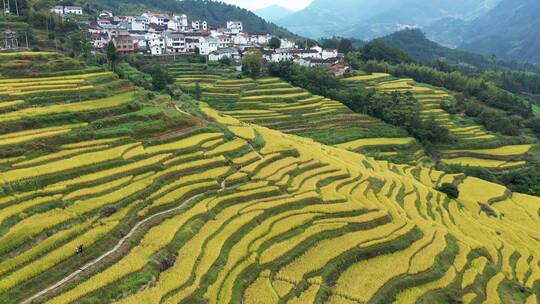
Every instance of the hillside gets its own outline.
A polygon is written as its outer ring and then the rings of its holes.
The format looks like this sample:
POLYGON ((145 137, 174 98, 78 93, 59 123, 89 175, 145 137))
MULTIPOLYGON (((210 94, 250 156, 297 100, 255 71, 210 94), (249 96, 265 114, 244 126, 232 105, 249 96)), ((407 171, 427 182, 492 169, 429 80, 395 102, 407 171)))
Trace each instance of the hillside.
POLYGON ((422 148, 415 139, 402 129, 386 124, 380 120, 361 114, 355 113, 339 102, 313 94, 301 88, 293 86, 277 78, 267 78, 256 81, 250 79, 238 80, 227 80, 226 75, 219 74, 216 70, 217 75, 206 75, 210 72, 202 66, 179 64, 169 66, 170 73, 176 76, 177 81, 186 92, 192 92, 194 88, 194 81, 202 82, 201 88, 202 94, 201 99, 214 108, 241 121, 266 126, 284 133, 310 138, 324 144, 338 146, 354 146, 355 150, 363 152, 368 155, 394 162, 416 164, 426 159, 422 148))
POLYGON ((540 63, 540 58, 538 37, 540 34, 540 2, 533 0, 503 0, 500 4, 487 14, 475 20, 466 26, 466 30, 463 41, 459 48, 489 55, 494 54, 499 57, 508 60, 514 60, 524 62, 540 63))
POLYGON ((533 66, 527 65, 521 65, 515 62, 508 62, 498 59, 475 53, 473 49, 471 52, 445 47, 435 42, 430 40, 426 37, 425 33, 418 29, 407 29, 379 38, 386 44, 400 49, 407 53, 412 59, 421 63, 429 64, 439 60, 454 65, 465 65, 476 68, 480 70, 494 70, 501 71, 519 70, 521 69, 526 70, 537 71, 533 66))
POLYGON ((256 10, 253 12, 262 18, 268 21, 273 22, 280 19, 284 18, 294 13, 294 12, 290 10, 287 8, 277 5, 273 5, 268 7, 256 10))
POLYGON ((66 74, 61 67, 46 63, 63 58, 53 53, 22 53, 0 56, 0 67, 21 60, 37 63, 34 71, 18 78, 2 74, 0 81, 1 196, 0 201, 0 302, 5 303, 182 303, 280 303, 468 303, 537 303, 540 292, 540 235, 534 228, 540 225, 540 198, 510 192, 501 186, 459 174, 450 175, 430 168, 394 164, 301 137, 282 123, 289 113, 302 113, 302 107, 344 114, 338 103, 321 99, 314 104, 271 99, 270 95, 297 90, 274 78, 240 79, 227 67, 178 64, 169 66, 185 88, 202 86, 209 105, 183 96, 179 102, 165 95, 149 94, 107 72, 82 65, 66 74), (442 183, 453 183, 461 192, 456 200, 437 190, 442 183), (281 123, 270 129, 247 121, 250 114, 263 124, 275 119, 281 123), (217 109, 220 104, 243 107, 217 109))
MULTIPOLYGON (((290 37, 296 37, 285 29, 266 21, 252 12, 236 6, 217 1, 205 0, 185 0, 179 1, 167 0, 75 0, 72 2, 79 4, 85 8, 86 12, 97 16, 101 10, 106 9, 113 11, 116 15, 138 15, 148 11, 154 11, 172 13, 183 13, 189 16, 190 20, 202 19, 207 20, 210 25, 217 26, 224 26, 227 21, 236 20, 243 22, 245 30, 251 32, 264 32, 279 36, 290 37)), ((39 0, 31 0, 33 6, 37 8, 50 7, 49 1, 39 0)))
POLYGON ((324 0, 316 0, 305 9, 279 21, 277 23, 296 33, 313 38, 317 38, 336 35, 357 38, 367 40, 383 36, 401 29, 405 26, 417 26, 424 27, 446 18, 459 18, 465 20, 470 20, 482 15, 501 0, 470 0, 448 1, 441 0, 435 1, 411 0, 402 1, 394 0, 375 1, 361 0, 336 1, 324 0), (319 20, 315 24, 311 20, 319 20))

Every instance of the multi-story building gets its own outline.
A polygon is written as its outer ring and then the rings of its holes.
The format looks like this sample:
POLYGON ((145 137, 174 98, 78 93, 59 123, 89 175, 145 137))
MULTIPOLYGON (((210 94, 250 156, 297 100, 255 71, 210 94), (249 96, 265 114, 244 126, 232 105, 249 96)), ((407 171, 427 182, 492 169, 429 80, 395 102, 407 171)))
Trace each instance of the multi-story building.
POLYGON ((233 41, 231 37, 228 35, 221 35, 217 37, 219 42, 219 48, 228 48, 232 46, 233 45, 233 41))
POLYGON ((63 15, 64 13, 64 6, 58 5, 56 6, 54 6, 51 10, 52 13, 55 13, 59 15, 63 15))
POLYGON ((120 35, 113 38, 113 42, 115 45, 119 53, 127 54, 128 53, 134 53, 137 48, 136 44, 133 38, 129 35, 120 35))
POLYGON ((188 24, 188 19, 187 15, 183 14, 177 14, 173 15, 173 20, 175 20, 179 23, 182 28, 182 30, 187 30, 188 24))
POLYGON ((208 57, 209 61, 217 61, 221 60, 225 58, 228 58, 232 60, 236 60, 240 59, 241 55, 239 50, 236 48, 226 48, 224 49, 220 49, 210 53, 208 57))
POLYGON ((186 37, 184 34, 176 32, 166 32, 164 33, 166 49, 167 53, 185 53, 187 52, 187 48, 186 37))
POLYGON ((207 21, 203 20, 193 20, 192 23, 192 29, 198 31, 207 31, 208 29, 208 25, 207 21))
POLYGON ((321 55, 322 59, 338 58, 338 50, 336 49, 332 49, 326 48, 328 49, 324 49, 321 51, 321 55))
POLYGON ((168 14, 160 13, 156 13, 148 12, 146 13, 145 13, 141 16, 148 18, 148 22, 151 24, 156 24, 163 27, 170 18, 168 14))
POLYGON ((91 36, 92 43, 94 48, 97 49, 104 49, 107 44, 109 43, 110 39, 108 33, 92 33, 91 36))
POLYGON ((208 55, 213 52, 218 50, 219 48, 219 41, 217 38, 211 37, 203 37, 199 39, 199 44, 198 48, 199 48, 200 55, 208 55))
POLYGON ((78 6, 66 6, 56 5, 58 6, 54 6, 51 10, 51 12, 61 15, 66 15, 70 14, 79 15, 83 15, 83 11, 82 7, 78 6))
POLYGON ((136 31, 145 31, 149 22, 148 18, 141 16, 136 18, 131 22, 131 30, 136 31))
POLYGON ((227 25, 227 28, 231 33, 236 34, 243 32, 243 23, 239 21, 228 21, 226 25, 227 25))

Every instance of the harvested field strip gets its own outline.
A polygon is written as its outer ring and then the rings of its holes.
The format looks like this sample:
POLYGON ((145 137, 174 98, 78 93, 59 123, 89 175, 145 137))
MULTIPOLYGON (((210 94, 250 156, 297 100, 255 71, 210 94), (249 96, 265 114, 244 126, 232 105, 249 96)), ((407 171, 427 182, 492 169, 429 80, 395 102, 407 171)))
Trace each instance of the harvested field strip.
POLYGON ((308 97, 312 94, 305 92, 300 93, 285 94, 277 95, 267 95, 249 96, 245 96, 240 99, 243 101, 263 101, 267 100, 288 99, 298 99, 302 97, 308 97))
POLYGON ((412 138, 369 138, 367 139, 361 139, 357 140, 347 143, 337 145, 337 147, 349 150, 355 150, 363 148, 363 147, 393 145, 406 145, 410 144, 415 140, 412 138))
POLYGON ((516 162, 508 161, 504 161, 488 159, 477 158, 469 157, 462 157, 458 158, 448 159, 443 159, 443 162, 450 165, 468 166, 475 167, 481 167, 495 169, 502 169, 507 168, 520 167, 528 164, 524 161, 514 161, 516 162))
POLYGON ((108 221, 107 223, 103 223, 91 229, 82 235, 76 238, 70 242, 55 250, 35 261, 9 275, 0 282, 0 291, 3 291, 23 282, 43 272, 73 255, 73 249, 82 244, 87 247, 89 247, 113 229, 120 221, 108 221))
MULTIPOLYGON (((124 276, 140 269, 147 263, 149 257, 172 241, 177 231, 191 220, 208 212, 208 208, 213 209, 222 204, 226 204, 235 201, 235 205, 222 210, 217 216, 216 220, 207 223, 182 249, 178 256, 186 263, 177 263, 162 274, 157 286, 138 294, 134 297, 122 299, 121 303, 140 303, 149 299, 149 303, 177 287, 182 284, 177 276, 182 270, 190 272, 194 261, 198 256, 193 251, 199 252, 202 244, 210 232, 219 230, 224 223, 237 213, 241 205, 250 204, 242 201, 248 200, 257 193, 270 193, 266 187, 260 190, 240 192, 218 197, 212 197, 195 205, 181 214, 171 218, 150 229, 138 246, 134 247, 129 254, 107 269, 69 291, 53 299, 51 303, 68 303, 90 292, 115 281, 124 276)), ((184 281, 189 278, 190 273, 181 277, 184 281)))
MULTIPOLYGON (((381 288, 389 281, 393 278, 403 274, 407 273, 409 262, 414 255, 420 250, 432 242, 434 237, 433 233, 426 233, 422 238, 412 243, 405 249, 397 252, 379 256, 363 261, 354 264, 343 272, 336 283, 336 289, 345 291, 356 296, 356 300, 361 301, 368 302, 377 292, 381 288), (376 279, 361 275, 363 273, 379 273, 376 279)), ((331 303, 339 303, 333 296, 331 303)))
POLYGON ((102 110, 117 107, 132 102, 135 96, 136 95, 130 92, 129 93, 125 93, 114 96, 101 99, 76 103, 51 105, 43 107, 23 109, 3 114, 0 114, 0 122, 7 122, 27 118, 31 118, 36 116, 57 114, 62 113, 75 113, 80 112, 102 110))
POLYGON ((119 175, 126 175, 133 171, 136 171, 142 168, 148 167, 160 163, 165 159, 169 157, 168 153, 155 156, 129 164, 121 166, 117 166, 113 168, 92 173, 59 182, 50 186, 51 188, 60 187, 73 187, 82 185, 88 183, 93 183, 102 179, 105 179, 119 175))
POLYGON ((451 154, 467 153, 476 154, 488 155, 501 156, 512 156, 526 154, 534 146, 530 144, 525 145, 521 145, 505 146, 493 149, 488 149, 466 150, 450 150, 444 151, 444 153, 451 154))
POLYGON ((0 180, 6 183, 47 175, 91 165, 97 164, 120 158, 124 152, 134 145, 129 144, 101 151, 88 153, 76 156, 63 160, 56 161, 33 167, 10 170, 5 172, 0 173, 0 180))
POLYGON ((126 159, 130 159, 145 155, 160 153, 171 152, 179 153, 185 151, 195 148, 207 141, 215 140, 220 138, 224 135, 221 133, 204 133, 169 143, 159 145, 144 147, 138 150, 134 150, 124 156, 126 159))
POLYGON ((97 73, 83 74, 67 76, 46 77, 38 78, 27 78, 5 79, 0 79, 0 84, 16 83, 20 84, 21 83, 28 83, 52 81, 72 80, 79 79, 85 79, 97 77, 111 76, 115 75, 111 72, 99 72, 97 73))
MULTIPOLYGON (((320 241, 291 263, 280 270, 277 274, 278 277, 285 278, 291 282, 300 283, 306 274, 322 269, 328 263, 333 259, 346 252, 356 247, 363 246, 370 241, 390 237, 399 237, 400 234, 407 231, 403 226, 391 224, 389 225, 382 225, 375 228, 364 231, 360 231, 348 233, 341 236, 320 241), (400 232, 394 236, 393 232, 400 232), (341 244, 338 246, 335 244, 341 244)), ((365 217, 366 222, 373 220, 370 215, 365 217)))
POLYGON ((0 102, 0 110, 12 107, 18 105, 24 104, 25 103, 24 100, 13 100, 15 101, 4 102, 0 102))
POLYGON ((128 138, 122 137, 124 138, 112 138, 102 139, 92 140, 75 143, 62 145, 61 148, 64 149, 73 149, 87 147, 92 146, 109 144, 117 142, 128 138))
POLYGON ((44 253, 50 250, 54 249, 56 244, 69 239, 74 236, 79 234, 91 226, 96 219, 92 218, 84 222, 62 231, 44 240, 37 245, 33 247, 28 250, 23 252, 16 256, 1 262, 0 265, 0 276, 34 259, 44 253))
POLYGON ((356 76, 345 78, 344 77, 344 81, 349 82, 362 81, 368 81, 380 79, 390 77, 390 74, 382 73, 375 73, 368 75, 356 76))
POLYGON ((498 288, 501 283, 505 278, 504 274, 501 272, 499 272, 488 281, 486 289, 486 299, 485 303, 488 304, 497 304, 502 303, 498 290, 498 288))
POLYGON ((10 134, 0 135, 0 146, 6 146, 11 145, 18 144, 31 141, 44 138, 52 137, 68 133, 74 129, 86 127, 87 126, 86 122, 81 124, 77 124, 55 127, 33 130, 33 132, 24 131, 10 134))

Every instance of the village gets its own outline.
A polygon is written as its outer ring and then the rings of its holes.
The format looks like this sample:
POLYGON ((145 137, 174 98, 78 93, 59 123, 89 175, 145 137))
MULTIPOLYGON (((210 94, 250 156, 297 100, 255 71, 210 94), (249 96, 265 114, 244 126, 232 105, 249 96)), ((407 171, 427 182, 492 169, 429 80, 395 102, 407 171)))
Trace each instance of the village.
MULTIPOLYGON (((340 76, 348 72, 349 68, 345 63, 343 54, 338 53, 337 49, 324 49, 318 46, 314 46, 310 48, 300 48, 295 41, 290 39, 275 37, 267 33, 254 33, 245 31, 243 23, 239 21, 228 21, 225 25, 219 26, 209 24, 206 20, 191 19, 185 14, 172 14, 152 12, 146 12, 139 16, 116 16, 110 11, 101 11, 96 21, 90 21, 87 27, 93 47, 96 51, 103 51, 109 42, 113 42, 119 53, 124 54, 139 53, 148 56, 186 56, 195 54, 207 57, 208 61, 222 61, 226 59, 234 64, 238 65, 243 55, 250 50, 257 49, 262 53, 265 60, 272 62, 291 60, 304 66, 327 66, 335 75, 340 76)), ((59 5, 52 8, 51 12, 63 16, 84 14, 83 9, 77 6, 63 6, 59 5)))

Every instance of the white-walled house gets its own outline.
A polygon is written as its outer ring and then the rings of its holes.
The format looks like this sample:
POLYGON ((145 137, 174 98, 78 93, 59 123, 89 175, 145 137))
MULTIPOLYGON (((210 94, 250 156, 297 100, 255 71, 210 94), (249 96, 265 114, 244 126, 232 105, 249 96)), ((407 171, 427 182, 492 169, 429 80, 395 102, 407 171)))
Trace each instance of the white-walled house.
POLYGON ((294 48, 296 47, 296 43, 294 41, 286 39, 281 39, 281 48, 286 48, 286 49, 290 48, 294 48))
POLYGON ((334 58, 338 57, 338 50, 336 49, 323 49, 321 53, 321 58, 324 59, 334 58))
POLYGON ((54 6, 51 10, 52 13, 55 13, 59 15, 63 15, 64 13, 64 6, 56 5, 58 6, 54 6))
POLYGON ((295 49, 289 49, 288 52, 293 56, 297 58, 314 58, 319 59, 321 58, 321 54, 320 54, 315 50, 295 49))
POLYGON ((180 31, 181 29, 181 27, 177 20, 171 19, 170 21, 169 19, 166 25, 168 31, 180 31))
POLYGON ((322 54, 323 50, 323 48, 317 45, 314 46, 309 49, 317 51, 318 53, 322 54))
POLYGON ((269 42, 272 37, 272 35, 264 33, 257 33, 255 34, 251 34, 250 37, 250 42, 253 43, 264 45, 268 44, 269 42))
POLYGON ((56 5, 58 6, 54 6, 51 10, 52 13, 55 13, 61 15, 66 15, 70 14, 77 15, 83 15, 83 11, 82 7, 78 6, 66 6, 56 5))
POLYGON ((163 55, 165 47, 165 39, 163 35, 156 33, 148 33, 144 36, 147 41, 147 46, 149 50, 151 55, 156 56, 163 55))
POLYGON ((200 53, 200 55, 208 55, 213 52, 218 50, 219 48, 219 41, 217 38, 211 37, 205 37, 200 39, 199 40, 199 46, 198 46, 200 53))
POLYGON ((114 15, 111 11, 105 10, 101 11, 101 12, 99 16, 99 18, 113 18, 114 16, 114 15))
POLYGON ((82 7, 78 6, 65 6, 64 9, 64 14, 66 15, 68 14, 81 15, 83 14, 83 10, 82 7))
POLYGON ((275 62, 279 62, 288 60, 292 60, 294 58, 292 53, 287 50, 283 49, 279 49, 270 53, 270 54, 265 56, 265 59, 268 61, 275 62))
POLYGON ((104 49, 110 40, 108 33, 92 33, 91 36, 92 41, 94 49, 104 49))
POLYGON ((175 32, 165 32, 164 34, 165 38, 165 42, 167 53, 186 53, 187 51, 187 40, 185 35, 181 33, 175 32))
POLYGON ((147 18, 149 22, 149 23, 154 24, 161 25, 159 26, 164 26, 166 22, 169 18, 168 14, 159 13, 155 13, 147 12, 148 13, 144 13, 142 16, 147 18))
POLYGON ((144 31, 147 29, 146 27, 148 23, 149 23, 148 18, 144 17, 141 16, 134 19, 131 23, 131 30, 136 31, 144 31))
POLYGON ((249 34, 245 33, 240 33, 238 34, 233 36, 232 39, 233 44, 238 45, 246 45, 250 43, 251 41, 249 34))
POLYGON ((207 31, 208 29, 208 25, 207 21, 203 20, 193 20, 192 23, 192 28, 197 31, 203 30, 201 31, 207 31))
POLYGON ((173 20, 175 20, 179 23, 182 28, 182 30, 186 30, 188 26, 188 19, 187 15, 183 14, 177 14, 173 15, 173 20))
POLYGON ((243 32, 243 23, 240 21, 228 21, 226 27, 227 25, 227 28, 231 33, 236 34, 243 32))
POLYGON ((227 58, 234 60, 240 59, 240 53, 238 49, 234 48, 227 48, 223 49, 220 49, 209 54, 209 61, 218 61, 222 59, 227 58))
POLYGON ((150 45, 149 50, 151 55, 154 56, 158 56, 163 55, 163 47, 160 46, 156 44, 155 44, 151 46, 150 45))
POLYGON ((233 44, 232 38, 230 36, 226 35, 221 35, 217 37, 219 41, 219 48, 228 48, 232 46, 233 44))

